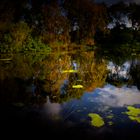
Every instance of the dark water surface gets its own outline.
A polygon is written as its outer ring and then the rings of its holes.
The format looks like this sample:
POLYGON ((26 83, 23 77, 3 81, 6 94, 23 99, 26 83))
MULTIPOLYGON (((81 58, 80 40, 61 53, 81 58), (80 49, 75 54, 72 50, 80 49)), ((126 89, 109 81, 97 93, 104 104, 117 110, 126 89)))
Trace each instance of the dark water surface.
POLYGON ((83 139, 136 139, 140 139, 140 93, 139 89, 140 73, 140 60, 139 56, 123 59, 119 62, 109 57, 103 57, 94 52, 90 51, 88 52, 73 52, 65 53, 67 52, 44 54, 37 53, 33 54, 9 54, 1 55, 0 62, 0 119, 0 125, 1 131, 6 133, 5 137, 20 134, 20 137, 25 136, 28 134, 44 136, 48 139, 56 138, 74 139, 72 138, 83 139))

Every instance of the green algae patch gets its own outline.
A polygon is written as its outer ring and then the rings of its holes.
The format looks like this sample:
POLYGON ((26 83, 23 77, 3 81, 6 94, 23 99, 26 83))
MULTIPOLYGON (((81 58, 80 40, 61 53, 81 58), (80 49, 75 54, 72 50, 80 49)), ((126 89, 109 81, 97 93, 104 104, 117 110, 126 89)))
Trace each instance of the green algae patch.
POLYGON ((110 121, 109 120, 108 125, 112 126, 110 125, 113 125, 113 123, 114 122, 110 121))
POLYGON ((104 121, 101 116, 95 113, 89 113, 88 115, 91 119, 91 125, 96 127, 100 127, 104 125, 105 124, 104 121))
POLYGON ((83 112, 81 110, 77 110, 77 112, 83 112))
POLYGON ((132 106, 128 106, 127 109, 130 110, 124 113, 127 114, 130 120, 135 121, 139 123, 140 123, 140 108, 136 108, 132 106))
POLYGON ((129 116, 130 119, 134 121, 138 121, 136 122, 140 123, 140 117, 137 117, 129 116))
POLYGON ((128 106, 127 109, 130 111, 126 112, 126 114, 131 115, 136 117, 140 115, 140 108, 136 108, 132 106, 128 106))
POLYGON ((111 119, 115 116, 112 114, 107 116, 106 117, 106 118, 111 119))
POLYGON ((72 88, 78 88, 76 89, 80 88, 84 88, 83 87, 82 85, 73 85, 72 88))

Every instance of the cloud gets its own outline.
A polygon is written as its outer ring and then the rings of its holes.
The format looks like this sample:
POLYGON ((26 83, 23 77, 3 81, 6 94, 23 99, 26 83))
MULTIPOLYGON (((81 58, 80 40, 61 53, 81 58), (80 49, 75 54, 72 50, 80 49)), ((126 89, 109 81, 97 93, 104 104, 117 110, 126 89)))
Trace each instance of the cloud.
POLYGON ((135 87, 130 88, 126 87, 118 88, 114 86, 108 84, 108 85, 104 86, 106 87, 95 89, 97 90, 93 91, 94 98, 93 100, 97 103, 98 103, 112 107, 122 107, 128 105, 140 104, 140 91, 135 87))

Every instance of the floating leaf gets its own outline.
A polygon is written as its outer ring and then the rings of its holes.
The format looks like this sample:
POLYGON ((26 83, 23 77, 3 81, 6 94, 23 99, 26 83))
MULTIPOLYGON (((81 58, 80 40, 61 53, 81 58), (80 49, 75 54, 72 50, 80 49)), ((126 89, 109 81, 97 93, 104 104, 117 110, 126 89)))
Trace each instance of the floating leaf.
POLYGON ((132 106, 128 106, 127 109, 130 111, 126 112, 126 114, 134 116, 136 116, 140 115, 140 108, 136 108, 132 106))
POLYGON ((112 123, 114 122, 110 121, 108 123, 110 126, 114 124, 112 123))
POLYGON ((91 119, 91 125, 96 127, 100 127, 104 125, 105 124, 101 116, 95 113, 89 113, 88 115, 91 119))
POLYGON ((112 113, 111 115, 109 115, 105 118, 112 119, 114 117, 112 113))
POLYGON ((127 109, 130 110, 124 113, 127 114, 129 118, 130 119, 134 121, 138 121, 136 122, 140 123, 140 108, 136 108, 132 106, 128 106, 127 109))
POLYGON ((61 72, 63 73, 77 73, 79 71, 75 70, 71 69, 73 70, 65 70, 61 72))
POLYGON ((73 85, 72 88, 83 88, 83 86, 81 85, 73 85))

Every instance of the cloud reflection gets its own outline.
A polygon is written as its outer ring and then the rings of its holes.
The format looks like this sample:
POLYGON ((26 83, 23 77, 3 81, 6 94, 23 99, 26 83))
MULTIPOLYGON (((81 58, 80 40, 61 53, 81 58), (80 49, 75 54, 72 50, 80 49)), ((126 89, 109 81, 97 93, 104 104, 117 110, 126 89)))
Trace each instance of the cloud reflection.
POLYGON ((46 114, 52 117, 53 116, 54 117, 55 116, 59 116, 60 114, 61 109, 61 105, 58 103, 51 103, 49 99, 49 97, 47 97, 47 101, 44 105, 44 107, 46 114))
POLYGON ((129 88, 125 86, 121 88, 116 87, 108 84, 109 85, 104 86, 103 88, 99 88, 94 91, 93 93, 94 97, 93 97, 96 102, 106 105, 113 107, 122 107, 128 105, 140 104, 140 91, 138 91, 138 90, 135 86, 130 88, 129 88))

